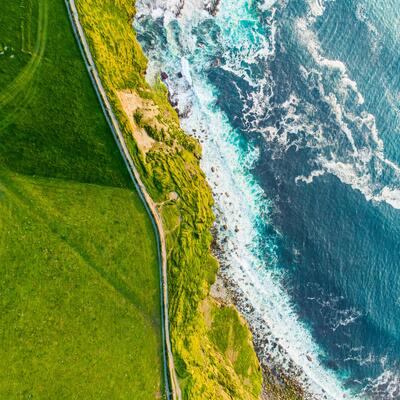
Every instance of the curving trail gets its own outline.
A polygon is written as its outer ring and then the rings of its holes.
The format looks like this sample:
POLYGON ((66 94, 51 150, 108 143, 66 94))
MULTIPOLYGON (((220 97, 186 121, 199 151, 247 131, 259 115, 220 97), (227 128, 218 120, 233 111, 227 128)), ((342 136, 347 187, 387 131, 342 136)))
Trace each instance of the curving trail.
MULTIPOLYGON (((39 66, 44 55, 48 33, 47 29, 48 27, 48 0, 40 0, 39 2, 37 34, 35 43, 31 58, 27 64, 20 72, 17 76, 0 94, 0 109, 6 106, 18 96, 22 94, 26 96, 25 90, 30 83, 35 73, 39 66)), ((28 91, 29 93, 30 87, 28 91)))
POLYGON ((104 113, 128 170, 132 180, 143 202, 152 222, 156 235, 159 263, 160 270, 161 306, 163 355, 165 388, 167 399, 180 400, 182 399, 181 391, 175 369, 169 332, 168 299, 167 276, 167 259, 165 235, 161 219, 156 206, 147 191, 134 164, 126 144, 117 119, 113 111, 101 81, 86 38, 83 28, 80 23, 75 0, 65 0, 66 5, 75 36, 82 54, 92 82, 104 113))
POLYGON ((14 122, 16 117, 25 106, 34 98, 35 90, 33 79, 36 72, 39 67, 44 55, 48 33, 48 0, 39 0, 38 23, 36 39, 31 58, 27 64, 19 73, 15 78, 4 90, 0 92, 0 111, 13 102, 13 107, 0 122, 0 132, 14 122))

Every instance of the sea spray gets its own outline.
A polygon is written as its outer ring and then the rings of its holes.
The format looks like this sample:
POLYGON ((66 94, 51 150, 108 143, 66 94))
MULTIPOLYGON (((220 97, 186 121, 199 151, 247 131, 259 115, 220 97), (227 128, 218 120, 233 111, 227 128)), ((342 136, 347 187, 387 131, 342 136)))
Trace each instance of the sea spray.
MULTIPOLYGON (((276 244, 275 235, 263 236, 269 221, 268 216, 273 206, 252 176, 251 170, 258 157, 258 149, 244 142, 215 103, 217 96, 205 78, 207 68, 218 65, 218 48, 208 49, 203 47, 199 38, 188 32, 203 29, 210 17, 200 1, 197 5, 198 11, 193 13, 193 4, 170 5, 160 18, 162 6, 156 2, 138 2, 138 18, 135 26, 139 39, 144 40, 149 31, 162 29, 162 37, 153 39, 150 47, 144 42, 144 47, 150 59, 149 71, 153 74, 165 69, 171 78, 167 82, 172 101, 176 104, 181 115, 181 122, 184 129, 198 138, 203 146, 202 168, 206 173, 216 200, 218 238, 220 245, 224 250, 222 255, 223 273, 234 285, 241 300, 238 305, 252 326, 259 348, 263 349, 261 356, 292 373, 294 372, 310 392, 319 396, 326 395, 330 398, 342 398, 344 391, 335 377, 320 364, 318 356, 319 350, 307 330, 300 322, 287 294, 280 283, 281 276, 274 268, 277 261, 275 256, 276 244), (169 49, 165 54, 160 51, 160 47, 169 49), (148 15, 154 15, 156 19, 148 19, 148 15)), ((234 38, 230 37, 231 31, 228 26, 222 36, 220 26, 229 21, 236 26, 237 31, 248 29, 242 22, 257 24, 257 20, 247 9, 247 2, 234 7, 226 9, 226 3, 222 4, 219 17, 222 21, 214 28, 230 56, 225 62, 223 68, 229 70, 230 64, 235 67, 239 57, 251 64, 273 53, 273 36, 266 38, 265 33, 273 34, 274 26, 267 32, 251 31, 252 41, 258 40, 264 42, 254 52, 247 38, 237 32, 234 38), (247 15, 235 15, 240 10, 247 15), (233 48, 233 39, 239 40, 233 48)), ((221 52, 220 57, 226 57, 226 53, 221 52)), ((150 81, 156 77, 149 75, 150 81)))
MULTIPOLYGON (((370 320, 372 312, 353 296, 363 287, 355 278, 362 279, 362 266, 382 266, 379 282, 385 282, 381 274, 390 275, 386 267, 391 246, 387 244, 367 259, 363 258, 380 239, 373 236, 365 217, 360 219, 360 228, 349 240, 356 243, 359 237, 362 254, 343 251, 332 253, 338 234, 347 237, 342 225, 333 233, 321 229, 337 220, 357 220, 360 211, 374 215, 370 224, 376 231, 382 215, 394 220, 400 197, 399 170, 398 163, 379 129, 393 119, 386 117, 384 123, 369 111, 372 96, 368 96, 367 86, 353 77, 350 66, 339 57, 327 54, 317 28, 322 25, 326 14, 336 5, 334 1, 265 2, 257 1, 221 2, 212 16, 206 1, 174 1, 140 0, 135 25, 140 40, 150 60, 148 77, 151 82, 162 71, 167 71, 171 101, 178 109, 184 129, 198 138, 204 149, 202 165, 215 196, 219 245, 225 250, 221 256, 222 272, 236 287, 239 308, 250 322, 263 361, 282 366, 298 376, 303 385, 319 397, 342 398, 345 393, 344 386, 360 391, 360 397, 395 398, 398 375, 390 357, 376 355, 363 341, 370 338, 362 335, 366 325, 373 331, 370 320), (354 207, 331 198, 316 220, 301 220, 302 214, 295 214, 292 210, 300 210, 306 215, 313 214, 301 209, 301 203, 318 210, 321 194, 309 203, 301 197, 294 202, 281 188, 304 194, 312 193, 317 184, 327 191, 331 187, 360 204, 353 214, 345 215, 354 207), (276 226, 275 221, 282 218, 282 203, 294 218, 285 225, 305 223, 302 236, 290 249, 292 262, 282 262, 282 248, 286 246, 288 230, 276 226), (306 257, 309 235, 316 233, 317 241, 310 244, 311 250, 318 249, 320 272, 315 275, 314 254, 301 267, 311 275, 293 282, 297 260, 306 257), (320 311, 319 320, 303 320, 305 306, 320 311), (345 270, 355 263, 354 257, 364 261, 346 277, 345 270), (294 297, 294 283, 308 295, 294 297), (315 342, 315 327, 319 328, 319 343, 315 342), (346 286, 338 293, 339 278, 346 286), (358 286, 349 290, 352 279, 358 286), (267 174, 266 159, 272 172, 267 174), (266 195, 267 187, 275 188, 266 195)), ((381 51, 374 38, 378 29, 371 26, 370 7, 355 7, 356 20, 365 25, 371 39, 371 54, 376 55, 381 51)), ((397 98, 389 80, 385 84, 388 104, 397 98)), ((327 36, 333 37, 342 23, 340 19, 327 36)), ((346 3, 341 19, 351 13, 346 3)), ((365 287, 365 296, 369 302, 372 295, 365 287)), ((373 288, 379 295, 385 288, 373 288)), ((385 352, 378 343, 379 352, 385 352)))

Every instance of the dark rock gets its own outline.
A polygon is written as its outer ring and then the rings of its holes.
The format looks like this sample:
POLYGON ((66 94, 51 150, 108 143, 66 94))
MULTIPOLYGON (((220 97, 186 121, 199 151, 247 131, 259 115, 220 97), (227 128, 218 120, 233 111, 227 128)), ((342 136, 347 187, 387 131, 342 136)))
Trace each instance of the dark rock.
POLYGON ((207 12, 208 11, 210 15, 214 17, 217 15, 220 3, 220 0, 211 0, 206 4, 205 8, 207 12))
POLYGON ((177 113, 180 118, 186 118, 190 115, 191 111, 192 110, 188 107, 187 107, 183 110, 176 108, 177 113))
POLYGON ((185 4, 185 0, 180 0, 174 13, 176 17, 179 17, 181 15, 183 8, 185 4))
POLYGON ((161 72, 161 79, 164 81, 168 79, 168 74, 165 72, 161 72))
POLYGON ((177 75, 178 78, 183 78, 183 74, 180 72, 178 72, 177 75))
POLYGON ((215 68, 221 66, 221 62, 220 59, 217 58, 217 59, 213 61, 212 66, 213 67, 215 68))

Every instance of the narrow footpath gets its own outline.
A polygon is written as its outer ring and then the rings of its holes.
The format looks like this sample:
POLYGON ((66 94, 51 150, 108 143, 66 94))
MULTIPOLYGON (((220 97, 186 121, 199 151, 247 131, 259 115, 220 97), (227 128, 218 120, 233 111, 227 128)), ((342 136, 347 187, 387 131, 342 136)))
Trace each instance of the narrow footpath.
POLYGON ((168 301, 167 272, 167 262, 165 234, 160 216, 156 206, 147 191, 134 164, 126 144, 117 119, 113 111, 101 81, 80 21, 75 2, 74 0, 65 0, 65 2, 74 33, 82 54, 92 82, 104 113, 128 170, 132 180, 143 202, 152 222, 155 232, 157 243, 160 274, 161 304, 162 332, 163 361, 164 367, 164 376, 166 396, 168 400, 181 400, 182 396, 174 365, 169 330, 168 301))

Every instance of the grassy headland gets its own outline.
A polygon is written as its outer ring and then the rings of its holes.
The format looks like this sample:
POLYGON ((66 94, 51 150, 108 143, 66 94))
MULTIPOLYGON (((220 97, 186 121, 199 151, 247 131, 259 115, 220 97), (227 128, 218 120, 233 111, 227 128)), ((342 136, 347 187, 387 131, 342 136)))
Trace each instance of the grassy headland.
POLYGON ((155 239, 151 223, 129 177, 95 94, 73 35, 63 0, 19 0, 2 2, 0 16, 0 271, 2 277, 0 281, 0 398, 9 399, 34 398, 45 399, 94 399, 129 398, 152 399, 162 395, 162 374, 159 277, 155 239))
POLYGON ((212 238, 210 230, 214 220, 211 191, 199 166, 201 148, 195 140, 185 135, 179 125, 178 117, 168 101, 165 87, 160 83, 152 88, 145 82, 146 60, 136 39, 131 24, 135 13, 134 4, 129 0, 77 0, 78 11, 104 84, 118 116, 133 157, 149 192, 159 206, 167 233, 167 239, 171 333, 174 356, 184 398, 191 399, 254 399, 260 397, 262 381, 261 372, 252 344, 250 332, 234 308, 219 304, 209 296, 209 289, 215 278, 219 264, 210 253, 212 238))

